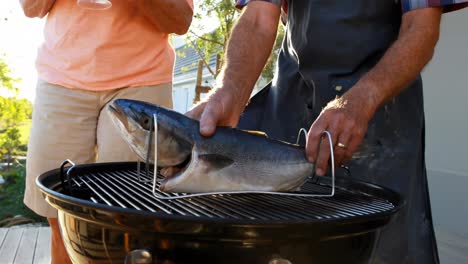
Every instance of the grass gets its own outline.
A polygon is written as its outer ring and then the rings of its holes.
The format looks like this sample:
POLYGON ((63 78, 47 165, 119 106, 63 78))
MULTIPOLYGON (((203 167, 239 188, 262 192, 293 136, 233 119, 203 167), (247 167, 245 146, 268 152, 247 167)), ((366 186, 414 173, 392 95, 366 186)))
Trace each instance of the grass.
POLYGON ((23 204, 23 200, 25 181, 25 171, 24 167, 19 166, 11 169, 9 172, 0 172, 3 176, 5 180, 5 183, 0 185, 0 221, 7 218, 13 217, 19 215, 26 217, 33 220, 34 222, 45 223, 46 219, 36 214, 28 208, 23 204))
POLYGON ((28 141, 29 138, 32 121, 33 120, 27 120, 27 121, 20 125, 18 128, 20 131, 20 136, 21 134, 20 141, 22 145, 26 145, 28 141))
MULTIPOLYGON (((5 179, 5 183, 0 184, 0 226, 2 221, 2 220, 9 219, 16 216, 21 216, 31 220, 37 223, 47 223, 46 219, 34 213, 34 212, 24 205, 23 200, 25 184, 25 164, 23 160, 20 165, 16 165, 7 171, 0 169, 0 174, 5 179)), ((20 133, 20 139, 21 145, 16 154, 20 156, 25 156, 30 133, 32 120, 28 120, 18 126, 20 133)))

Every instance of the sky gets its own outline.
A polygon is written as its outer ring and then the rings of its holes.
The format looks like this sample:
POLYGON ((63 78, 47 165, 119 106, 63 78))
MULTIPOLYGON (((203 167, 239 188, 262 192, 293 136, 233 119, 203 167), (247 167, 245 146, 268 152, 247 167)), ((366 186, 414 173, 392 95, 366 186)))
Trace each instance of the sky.
POLYGON ((4 58, 12 71, 13 78, 21 78, 21 82, 17 85, 20 90, 20 97, 28 99, 32 101, 35 97, 35 86, 37 79, 37 74, 35 68, 35 60, 38 48, 43 40, 43 30, 44 20, 36 18, 27 18, 23 13, 18 0, 2 0, 0 4, 0 57, 4 58))

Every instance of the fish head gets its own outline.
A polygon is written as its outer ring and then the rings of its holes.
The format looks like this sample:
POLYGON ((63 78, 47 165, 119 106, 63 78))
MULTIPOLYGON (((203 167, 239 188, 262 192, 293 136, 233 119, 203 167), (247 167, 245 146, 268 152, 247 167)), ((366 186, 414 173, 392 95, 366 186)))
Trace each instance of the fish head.
POLYGON ((157 147, 158 150, 157 161, 158 166, 174 166, 183 163, 191 153, 193 142, 193 135, 197 125, 196 121, 190 119, 181 114, 163 107, 145 102, 126 99, 117 99, 108 105, 108 112, 113 122, 116 126, 123 139, 128 143, 131 148, 142 160, 146 160, 149 156, 150 162, 154 162, 154 125, 155 115, 157 118, 157 138, 158 142, 157 147))

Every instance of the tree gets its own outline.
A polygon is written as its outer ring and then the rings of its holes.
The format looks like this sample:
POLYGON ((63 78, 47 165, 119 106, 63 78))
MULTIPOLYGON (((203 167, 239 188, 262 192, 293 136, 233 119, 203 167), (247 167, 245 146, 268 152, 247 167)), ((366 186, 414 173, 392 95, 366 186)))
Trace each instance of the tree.
POLYGON ((281 23, 278 27, 278 32, 272 52, 262 72, 262 73, 261 77, 266 80, 270 80, 273 78, 277 59, 282 46, 282 44, 284 37, 285 32, 284 27, 281 23))
POLYGON ((0 90, 12 92, 8 97, 0 96, 0 132, 8 128, 12 127, 17 126, 22 123, 27 119, 31 119, 32 109, 32 105, 28 100, 24 99, 19 99, 17 98, 19 90, 17 86, 19 79, 13 78, 11 75, 11 71, 6 62, 0 57, 0 90))
POLYGON ((15 97, 4 97, 0 96, 0 134, 1 131, 11 127, 15 127, 20 125, 27 120, 31 119, 32 111, 32 104, 26 99, 19 99, 15 97))
POLYGON ((14 95, 18 95, 17 94, 19 90, 16 86, 16 85, 19 80, 12 77, 11 76, 11 71, 7 64, 3 58, 0 58, 0 88, 5 90, 14 92, 14 95))
POLYGON ((197 9, 190 29, 186 36, 186 40, 189 46, 193 47, 204 63, 209 72, 213 75, 214 79, 218 74, 218 72, 210 67, 209 62, 213 54, 219 54, 219 63, 222 65, 229 35, 236 20, 239 15, 239 11, 234 6, 232 0, 203 0, 198 2, 197 9), (206 32, 207 30, 206 26, 211 26, 212 23, 218 24, 217 28, 207 33, 206 32), (207 21, 212 22, 208 25, 207 21))
POLYGON ((31 119, 32 111, 32 105, 27 99, 18 99, 14 97, 0 97, 0 159, 6 159, 8 165, 7 170, 9 169, 9 164, 12 163, 14 157, 17 153, 21 145, 20 137, 21 135, 18 127, 26 121, 26 120, 31 119))
POLYGON ((8 165, 12 162, 13 157, 17 152, 20 146, 20 136, 19 125, 23 124, 26 120, 31 118, 32 112, 32 105, 27 99, 18 99, 17 96, 19 90, 16 85, 19 80, 11 77, 11 72, 7 64, 0 58, 0 89, 12 92, 14 93, 8 97, 0 96, 0 159, 4 159, 6 157, 8 165))
MULTIPOLYGON (((188 45, 194 48, 204 63, 205 66, 215 79, 218 74, 217 70, 210 67, 209 62, 214 53, 219 55, 219 59, 218 63, 222 65, 224 61, 224 56, 226 49, 229 36, 237 18, 239 17, 240 12, 233 4, 233 0, 203 0, 198 2, 198 11, 195 13, 191 28, 187 34, 186 38, 188 45), (212 21, 220 25, 208 33, 200 33, 206 32, 207 21, 212 21)), ((262 73, 262 78, 269 80, 273 77, 275 62, 281 46, 281 42, 284 36, 284 31, 282 25, 279 25, 279 29, 274 49, 270 58, 262 73)))
POLYGON ((13 160, 13 155, 14 157, 17 153, 17 149, 18 150, 21 143, 20 140, 20 132, 18 128, 16 127, 10 127, 5 130, 5 132, 0 134, 0 152, 2 156, 6 156, 7 164, 7 172, 10 168, 10 164, 11 164, 13 160))

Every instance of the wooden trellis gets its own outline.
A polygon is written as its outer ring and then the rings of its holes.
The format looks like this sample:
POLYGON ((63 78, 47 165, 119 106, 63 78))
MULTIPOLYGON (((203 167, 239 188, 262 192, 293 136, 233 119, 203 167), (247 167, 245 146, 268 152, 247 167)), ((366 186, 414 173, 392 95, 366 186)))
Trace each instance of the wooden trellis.
MULTIPOLYGON (((197 77, 195 91, 194 103, 196 103, 201 100, 200 99, 202 93, 207 93, 211 90, 212 86, 202 86, 203 74, 204 60, 199 60, 197 73, 197 77)), ((216 73, 218 73, 219 72, 220 58, 219 54, 217 54, 216 61, 216 73)))

